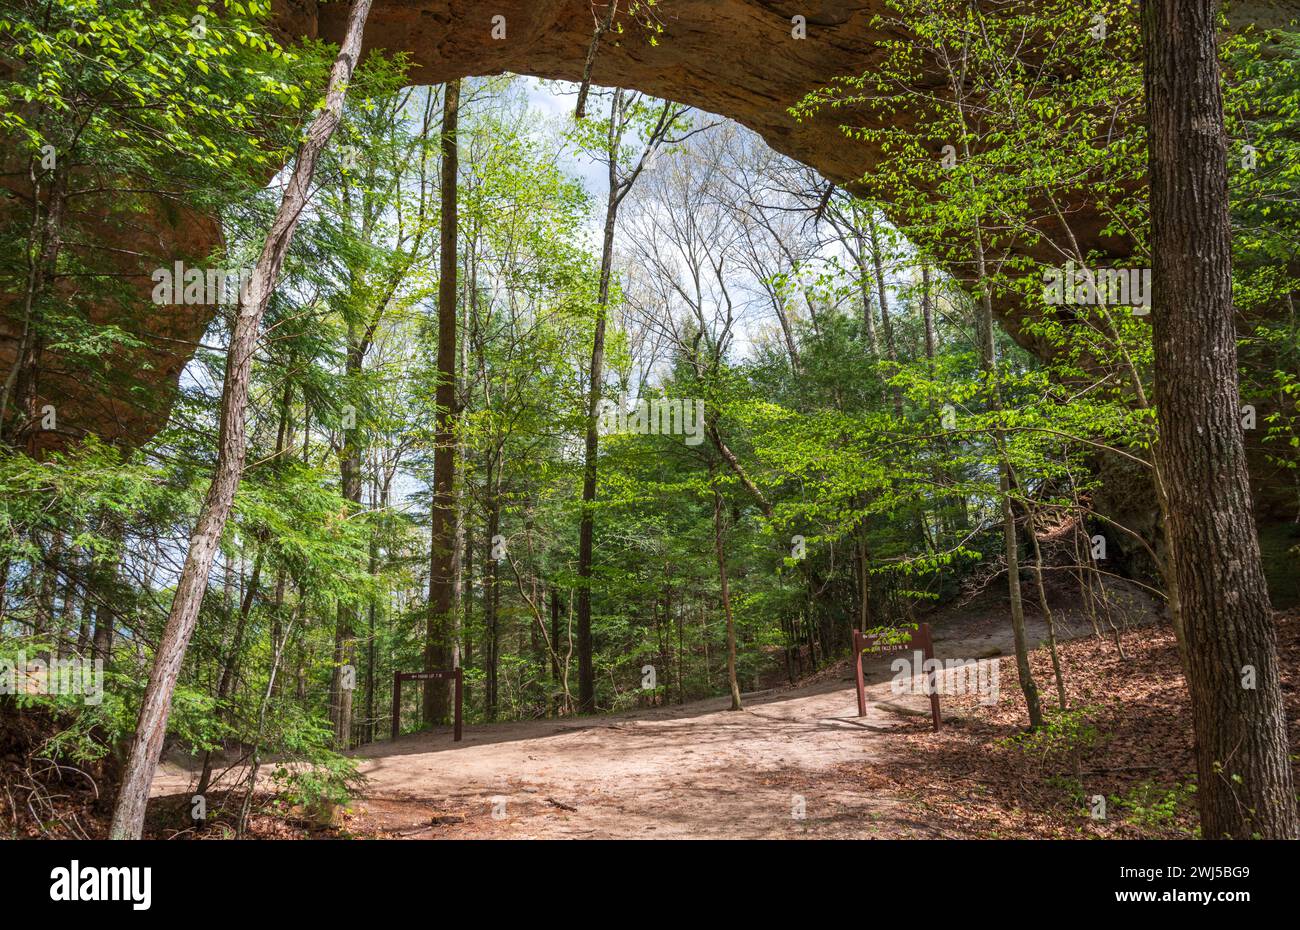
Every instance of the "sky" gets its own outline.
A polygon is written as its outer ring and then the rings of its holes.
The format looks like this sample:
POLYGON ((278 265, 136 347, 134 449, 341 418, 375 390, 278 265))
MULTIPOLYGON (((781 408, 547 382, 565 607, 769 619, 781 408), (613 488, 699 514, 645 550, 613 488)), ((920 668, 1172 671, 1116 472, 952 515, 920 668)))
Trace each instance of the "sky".
MULTIPOLYGON (((526 82, 528 103, 549 118, 572 120, 576 102, 577 84, 566 82, 545 82, 535 78, 527 77, 520 79, 526 82)), ((572 152, 560 162, 565 171, 580 178, 591 196, 593 203, 603 203, 608 193, 608 177, 606 167, 588 156, 572 152)), ((593 230, 598 230, 601 218, 593 218, 593 230)))

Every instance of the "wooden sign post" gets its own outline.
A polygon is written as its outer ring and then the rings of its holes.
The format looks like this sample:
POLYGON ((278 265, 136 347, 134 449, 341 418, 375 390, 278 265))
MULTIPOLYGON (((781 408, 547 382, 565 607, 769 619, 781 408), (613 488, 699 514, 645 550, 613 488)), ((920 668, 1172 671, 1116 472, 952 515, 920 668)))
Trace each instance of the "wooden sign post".
POLYGON ((397 740, 400 730, 401 685, 403 681, 437 681, 454 680, 454 742, 462 741, 463 670, 458 667, 453 669, 403 673, 394 673, 392 716, 392 739, 397 740))
MULTIPOLYGON (((883 643, 880 635, 864 635, 859 630, 853 629, 853 648, 855 660, 856 684, 859 718, 866 715, 865 685, 862 662, 863 652, 881 655, 911 651, 921 651, 924 660, 934 660, 933 645, 929 623, 920 623, 917 630, 905 634, 906 638, 897 642, 883 643)), ((932 672, 928 680, 933 728, 938 731, 941 721, 938 688, 938 672, 932 672)))

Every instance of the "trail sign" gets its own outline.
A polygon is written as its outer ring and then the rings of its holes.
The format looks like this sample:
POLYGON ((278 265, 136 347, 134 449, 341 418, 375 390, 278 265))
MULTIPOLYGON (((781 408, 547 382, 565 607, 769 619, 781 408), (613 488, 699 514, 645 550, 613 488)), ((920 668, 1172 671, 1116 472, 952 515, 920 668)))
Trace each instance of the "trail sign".
POLYGON ((454 680, 454 726, 453 739, 456 743, 462 740, 463 732, 462 704, 463 700, 463 670, 458 668, 404 673, 398 672, 394 674, 392 714, 392 739, 396 740, 400 732, 401 687, 403 681, 437 681, 454 680))
MULTIPOLYGON (((865 685, 862 662, 864 653, 879 655, 919 650, 927 662, 934 659, 933 644, 929 623, 921 623, 915 631, 896 631, 903 635, 895 641, 884 641, 881 635, 874 634, 868 635, 853 629, 853 647, 856 677, 856 686, 859 718, 866 715, 865 685)), ((928 690, 930 699, 933 727, 936 731, 940 728, 941 718, 936 673, 931 671, 928 690)))

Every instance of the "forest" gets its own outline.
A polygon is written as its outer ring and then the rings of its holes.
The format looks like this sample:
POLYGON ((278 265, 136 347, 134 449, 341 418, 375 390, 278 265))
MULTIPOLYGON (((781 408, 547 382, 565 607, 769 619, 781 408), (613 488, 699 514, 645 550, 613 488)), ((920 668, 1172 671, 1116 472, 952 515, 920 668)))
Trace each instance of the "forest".
POLYGON ((1300 838, 1295 785, 1300 694, 1300 12, 1294 4, 1150 0, 882 0, 865 4, 580 0, 551 4, 321 0, 0 0, 0 838, 625 837, 1300 838))

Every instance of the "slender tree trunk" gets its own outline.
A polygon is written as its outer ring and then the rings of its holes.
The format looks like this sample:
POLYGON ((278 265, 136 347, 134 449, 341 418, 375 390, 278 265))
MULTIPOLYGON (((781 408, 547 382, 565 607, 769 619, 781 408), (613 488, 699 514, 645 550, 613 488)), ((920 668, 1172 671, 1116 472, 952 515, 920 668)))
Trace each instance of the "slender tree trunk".
POLYGON ((853 231, 855 240, 854 258, 858 273, 859 292, 862 305, 862 316, 865 336, 875 358, 879 359, 881 355, 881 348, 875 320, 875 314, 871 292, 870 277, 867 262, 867 246, 865 238, 855 222, 853 231))
POLYGON ((857 621, 858 629, 865 631, 871 628, 870 607, 870 595, 869 556, 866 535, 866 526, 861 526, 858 533, 857 547, 858 551, 856 560, 857 566, 859 594, 859 607, 857 621))
POLYGON ((618 0, 607 0, 607 7, 604 17, 597 20, 585 59, 582 80, 579 87, 578 96, 575 111, 575 118, 581 120, 585 118, 586 104, 589 94, 592 73, 600 42, 605 33, 611 28, 618 6, 618 0))
POLYGON ((718 564, 721 598, 726 624, 727 656, 727 671, 731 702, 730 710, 737 711, 742 709, 741 697, 736 670, 736 639, 728 576, 725 546, 723 503, 721 493, 715 489, 714 494, 714 532, 715 552, 718 564))
MULTIPOLYGON (((366 676, 365 707, 365 720, 362 737, 362 744, 368 744, 374 741, 377 661, 376 644, 377 596, 372 595, 368 598, 367 607, 366 676)), ((369 545, 368 572, 374 579, 378 574, 378 546, 376 538, 372 535, 369 545)))
POLYGON ((1000 491, 1003 513, 1005 554, 1007 566, 1009 593, 1009 602, 1019 682, 1024 695, 1031 728, 1041 727, 1043 723, 1039 692, 1029 664, 1020 575, 1020 563, 1016 524, 1011 496, 1012 492, 1011 471, 1004 448, 1000 453, 1002 460, 1000 464, 1000 491))
POLYGON ((43 348, 45 336, 42 325, 43 305, 55 280, 62 243, 64 215, 66 202, 69 153, 60 153, 51 179, 44 222, 40 221, 39 189, 33 172, 32 182, 34 226, 32 240, 41 242, 38 251, 28 250, 29 275, 24 301, 23 325, 14 364, 5 380, 0 398, 0 435, 7 441, 14 439, 20 431, 27 431, 29 453, 34 453, 38 367, 43 348), (8 424, 8 411, 12 396, 20 413, 18 422, 8 424))
POLYGON ((124 535, 124 528, 119 520, 110 516, 106 522, 105 532, 112 542, 112 556, 101 570, 95 571, 92 576, 96 581, 100 592, 99 603, 96 608, 92 640, 94 657, 107 665, 111 662, 115 635, 115 614, 110 604, 115 600, 113 593, 122 556, 121 548, 124 535))
MULTIPOLYGON (((223 706, 232 689, 242 649, 244 634, 254 598, 259 586, 265 546, 259 548, 254 564, 249 584, 243 598, 228 652, 222 666, 216 691, 216 713, 229 719, 229 715, 225 713, 223 706)), ((213 763, 212 751, 205 751, 198 783, 195 792, 196 796, 205 794, 211 782, 213 763)))
POLYGON ((1031 545, 1034 558, 1037 591, 1048 634, 1048 643, 1057 692, 1059 710, 1064 711, 1068 708, 1062 667, 1057 646, 1054 616, 1049 604, 1044 577, 1043 556, 1037 534, 1035 510, 1032 504, 1026 507, 1027 515, 1027 534, 1031 545))
POLYGON ((239 660, 248 619, 259 587, 265 552, 265 546, 260 546, 255 557, 247 589, 245 590, 229 649, 219 679, 216 697, 219 704, 230 696, 239 660))
MULTIPOLYGON (((1029 661, 1022 600, 1018 540, 1011 497, 1013 482, 1004 433, 997 429, 994 437, 998 455, 999 485, 1003 517, 1004 543, 1008 577, 1009 605, 1019 683, 1024 696, 1031 729, 1040 728, 1043 722, 1039 693, 1029 661)), ((1002 404, 998 381, 991 294, 980 231, 976 228, 974 238, 977 271, 980 279, 979 320, 978 328, 982 369, 990 380, 990 404, 993 410, 1000 411, 1002 404)))
POLYGON ((928 362, 933 363, 936 351, 937 338, 934 320, 932 286, 930 268, 927 261, 922 260, 921 267, 922 282, 921 307, 923 313, 925 354, 928 362))
POLYGON ((197 618, 212 562, 235 496, 245 458, 245 416, 253 356, 263 316, 300 217, 308 199, 316 162, 341 118, 344 95, 360 53, 362 33, 372 0, 354 0, 344 41, 331 70, 325 104, 313 119, 250 281, 242 295, 228 349, 217 456, 212 483, 193 531, 168 620, 156 651, 114 811, 110 834, 113 839, 141 838, 148 794, 165 736, 172 696, 197 618))
MULTIPOLYGON (((884 265, 884 255, 879 236, 874 209, 868 208, 866 217, 869 243, 881 315, 881 328, 884 339, 886 357, 890 363, 897 363, 897 349, 892 320, 890 315, 884 265)), ((890 392, 896 416, 902 417, 903 406, 901 389, 891 387, 890 392)))
POLYGON ((275 637, 272 641, 272 655, 266 687, 261 698, 253 740, 253 746, 246 788, 242 801, 236 825, 236 837, 240 839, 244 836, 256 789, 257 780, 261 764, 261 746, 265 731, 265 723, 270 704, 275 691, 277 677, 288 639, 292 632, 292 621, 282 637, 275 637))
POLYGON ((496 720, 498 712, 499 684, 499 659, 500 639, 498 605, 499 571, 500 559, 493 558, 494 538, 498 533, 500 525, 500 508, 499 499, 494 491, 494 472, 500 465, 489 462, 487 489, 490 496, 487 505, 487 523, 485 536, 484 583, 483 593, 486 640, 484 647, 486 670, 485 695, 485 715, 490 722, 496 720))
POLYGON ((1145 80, 1150 127, 1149 169, 1152 219, 1154 365, 1161 434, 1157 450, 1167 482, 1171 539, 1186 645, 1186 673, 1192 703, 1198 774, 1198 796, 1204 838, 1297 838, 1300 834, 1280 685, 1274 621, 1260 557, 1241 430, 1224 129, 1215 19, 1220 5, 1210 0, 1146 0, 1144 7, 1145 80))
MULTIPOLYGON (((462 527, 465 531, 463 573, 465 580, 463 591, 464 616, 463 625, 463 651, 462 663, 467 668, 472 667, 474 660, 473 638, 474 578, 474 547, 475 543, 472 525, 469 520, 467 512, 467 518, 462 520, 462 527)), ((466 708, 471 705, 471 685, 467 680, 463 686, 463 703, 466 708)))
POLYGON ((561 681, 559 658, 560 626, 561 607, 558 588, 551 584, 549 593, 550 597, 550 632, 551 654, 551 674, 552 694, 556 696, 555 705, 555 716, 559 715, 558 687, 561 681))
POLYGON ((42 553, 40 564, 40 577, 34 622, 34 634, 39 639, 52 632, 54 616, 54 607, 62 548, 62 533, 57 530, 50 534, 48 544, 43 544, 38 533, 32 534, 37 550, 42 553))
POLYGON ((609 155, 609 189, 604 226, 598 300, 589 373, 589 386, 584 454, 582 504, 579 532, 578 588, 577 593, 579 684, 578 711, 584 713, 595 712, 595 702, 591 602, 591 583, 594 551, 594 505, 597 489, 598 413, 602 391, 606 322, 618 205, 617 152, 618 124, 622 90, 616 89, 611 105, 609 155))
POLYGON ((785 303, 785 299, 778 291, 774 291, 772 296, 774 312, 780 326, 785 346, 791 362, 791 370, 797 377, 802 370, 798 349, 785 303))
MULTIPOLYGON (((330 708, 336 750, 345 751, 351 747, 355 669, 357 610, 355 602, 340 598, 336 606, 335 637, 330 692, 330 708)), ((351 513, 361 509, 362 485, 362 453, 359 427, 354 421, 350 427, 346 422, 342 428, 342 448, 339 458, 341 494, 349 503, 351 513)), ((345 381, 357 386, 364 371, 365 349, 361 343, 363 337, 357 323, 349 322, 346 335, 345 381)))
MULTIPOLYGON (((457 338, 457 233, 458 155, 457 140, 460 88, 459 80, 445 84, 443 117, 440 264, 438 303, 439 326, 438 330, 434 483, 431 510, 431 543, 430 584, 424 660, 427 671, 459 665, 455 587, 459 573, 459 510, 456 498, 457 338)), ((452 703, 451 680, 425 682, 423 712, 426 724, 447 723, 452 703)))

